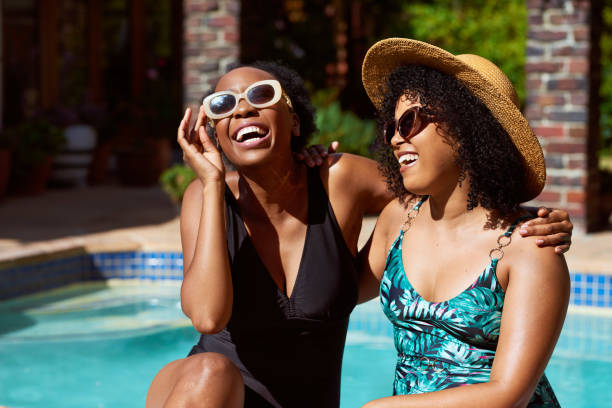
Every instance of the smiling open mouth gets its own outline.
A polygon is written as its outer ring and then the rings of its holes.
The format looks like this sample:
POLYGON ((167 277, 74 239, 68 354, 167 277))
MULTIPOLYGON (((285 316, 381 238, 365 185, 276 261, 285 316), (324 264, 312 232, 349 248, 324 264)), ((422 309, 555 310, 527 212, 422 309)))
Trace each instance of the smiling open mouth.
POLYGON ((263 127, 257 126, 251 125, 253 126, 247 126, 243 128, 238 131, 235 140, 239 143, 258 140, 264 137, 268 134, 269 130, 263 127))
POLYGON ((400 166, 406 165, 409 166, 414 165, 418 160, 418 155, 416 154, 403 154, 398 160, 400 166))

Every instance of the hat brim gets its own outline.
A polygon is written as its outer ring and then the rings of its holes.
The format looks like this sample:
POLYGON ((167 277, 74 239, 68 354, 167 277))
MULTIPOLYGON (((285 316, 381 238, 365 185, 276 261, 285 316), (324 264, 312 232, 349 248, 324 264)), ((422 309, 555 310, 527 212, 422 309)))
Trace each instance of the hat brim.
POLYGON ((369 97, 377 109, 381 109, 386 91, 388 77, 397 67, 405 65, 422 65, 430 67, 453 76, 485 104, 509 135, 525 161, 527 187, 521 201, 527 201, 536 197, 543 189, 546 177, 546 168, 542 149, 535 134, 518 108, 509 97, 503 94, 480 73, 453 54, 431 44, 406 38, 389 38, 378 42, 369 49, 364 60, 362 70, 362 82, 369 97))

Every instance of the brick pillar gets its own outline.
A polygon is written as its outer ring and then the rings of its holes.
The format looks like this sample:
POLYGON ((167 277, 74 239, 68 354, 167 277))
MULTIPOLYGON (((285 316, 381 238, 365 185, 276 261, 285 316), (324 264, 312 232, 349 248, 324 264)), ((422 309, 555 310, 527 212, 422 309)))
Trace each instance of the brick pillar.
POLYGON ((3 18, 2 7, 0 7, 0 133, 3 129, 3 112, 4 108, 3 103, 4 97, 3 80, 4 76, 3 71, 3 56, 4 54, 2 37, 3 39, 3 18))
POLYGON ((203 96, 226 70, 228 65, 239 60, 239 28, 240 0, 184 0, 184 35, 183 67, 184 105, 199 105, 203 96))
POLYGON ((547 168, 547 184, 541 195, 535 200, 534 204, 558 207, 568 211, 577 230, 584 232, 593 228, 597 222, 598 191, 596 150, 599 137, 598 118, 599 61, 592 56, 599 49, 598 41, 592 42, 590 13, 591 0, 527 0, 528 14, 528 32, 526 65, 527 83, 527 101, 526 114, 544 149, 547 168))

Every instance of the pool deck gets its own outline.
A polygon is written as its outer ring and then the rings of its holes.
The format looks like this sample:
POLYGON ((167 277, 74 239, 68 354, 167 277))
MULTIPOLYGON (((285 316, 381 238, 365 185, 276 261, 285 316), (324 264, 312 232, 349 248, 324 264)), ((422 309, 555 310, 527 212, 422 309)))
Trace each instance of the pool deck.
MULTIPOLYGON (((180 251, 178 208, 167 197, 159 187, 129 188, 113 185, 105 185, 76 189, 52 189, 41 195, 20 197, 8 196, 0 201, 0 263, 35 256, 76 248, 84 249, 89 252, 104 252, 137 250, 148 251, 180 251)), ((570 270, 578 272, 612 275, 612 230, 590 234, 574 233, 572 248, 566 257, 570 270)), ((360 243, 365 242, 374 225, 376 217, 367 217, 364 221, 360 243)))

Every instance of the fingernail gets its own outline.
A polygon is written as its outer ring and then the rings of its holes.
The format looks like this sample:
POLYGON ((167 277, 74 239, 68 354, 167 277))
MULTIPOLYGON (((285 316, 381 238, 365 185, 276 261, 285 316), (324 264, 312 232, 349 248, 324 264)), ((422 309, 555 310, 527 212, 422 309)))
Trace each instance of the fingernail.
POLYGON ((527 229, 523 228, 522 227, 519 231, 520 234, 526 234, 528 233, 527 229))
POLYGON ((535 242, 539 245, 544 243, 544 240, 540 239, 539 239, 535 242))

